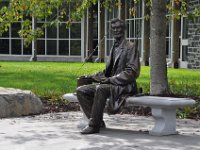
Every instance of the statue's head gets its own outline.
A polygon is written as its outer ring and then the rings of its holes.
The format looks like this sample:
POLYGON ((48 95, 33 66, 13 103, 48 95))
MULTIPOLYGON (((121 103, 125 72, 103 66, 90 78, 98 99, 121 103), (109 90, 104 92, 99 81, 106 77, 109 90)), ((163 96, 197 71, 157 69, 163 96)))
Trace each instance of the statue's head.
POLYGON ((113 36, 116 40, 118 40, 124 37, 125 28, 125 24, 124 21, 117 18, 113 19, 111 21, 111 28, 113 36))

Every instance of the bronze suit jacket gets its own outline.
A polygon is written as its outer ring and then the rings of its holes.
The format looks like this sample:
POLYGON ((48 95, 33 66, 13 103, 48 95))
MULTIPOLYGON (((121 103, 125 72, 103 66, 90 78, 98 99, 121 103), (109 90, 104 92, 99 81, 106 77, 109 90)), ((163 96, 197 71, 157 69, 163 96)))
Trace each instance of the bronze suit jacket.
POLYGON ((136 80, 139 76, 140 72, 140 68, 139 53, 137 49, 133 43, 129 42, 124 39, 120 45, 117 49, 117 54, 116 52, 115 57, 113 57, 115 49, 115 45, 113 45, 108 61, 106 65, 106 69, 102 72, 100 72, 94 75, 93 78, 99 81, 103 79, 108 78, 110 82, 110 92, 111 92, 108 110, 111 113, 116 113, 122 105, 124 102, 126 97, 137 93, 137 89, 136 80))

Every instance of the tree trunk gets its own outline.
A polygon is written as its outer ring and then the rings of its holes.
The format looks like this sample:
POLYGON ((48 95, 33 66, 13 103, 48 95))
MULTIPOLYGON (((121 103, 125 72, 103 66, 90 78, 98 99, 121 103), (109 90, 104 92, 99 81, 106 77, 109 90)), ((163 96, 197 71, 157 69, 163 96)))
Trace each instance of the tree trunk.
POLYGON ((99 43, 100 41, 99 46, 99 62, 104 62, 105 50, 105 37, 104 39, 105 33, 105 21, 104 23, 105 17, 105 10, 103 6, 100 6, 100 11, 99 9, 100 13, 100 28, 99 26, 100 30, 100 33, 99 38, 100 36, 99 43))
MULTIPOLYGON (((150 36, 150 20, 148 19, 144 19, 144 29, 143 38, 144 36, 143 41, 144 41, 143 44, 143 57, 142 64, 146 66, 149 66, 149 59, 150 43, 150 38, 149 40, 150 36)), ((145 5, 144 8, 144 13, 145 17, 146 15, 150 15, 150 10, 149 6, 147 6, 145 5)), ((147 0, 145 0, 145 2, 146 4, 147 0)))
POLYGON ((151 19, 150 23, 151 25, 151 33, 150 44, 151 42, 150 49, 150 57, 151 73, 150 78, 151 76, 150 89, 150 94, 153 95, 162 95, 169 94, 169 90, 167 74, 166 52, 166 38, 165 40, 166 34, 166 0, 152 0, 152 4, 151 19))
POLYGON ((173 41, 172 49, 173 47, 172 52, 172 59, 171 57, 172 61, 172 67, 175 68, 179 68, 179 56, 180 44, 179 40, 180 32, 180 20, 178 20, 175 18, 173 18, 173 36, 172 34, 173 38, 173 39, 172 43, 173 41))
MULTIPOLYGON (((37 61, 37 39, 34 38, 32 42, 32 55, 30 59, 28 60, 31 61, 37 61)), ((32 30, 35 31, 37 27, 37 19, 34 17, 32 17, 32 30)))
MULTIPOLYGON (((171 39, 173 39, 172 44, 173 42, 172 49, 173 47, 172 52, 172 67, 175 68, 179 68, 179 61, 180 49, 180 45, 179 38, 181 30, 180 25, 180 20, 176 19, 178 18, 173 17, 173 29, 172 34, 173 38, 171 39)), ((176 9, 180 9, 180 8, 173 0, 173 4, 176 9)))
MULTIPOLYGON (((89 13, 88 24, 88 34, 89 32, 88 37, 88 57, 93 51, 93 20, 94 22, 93 13, 93 9, 94 11, 93 6, 94 8, 93 4, 89 9, 89 13)), ((88 62, 92 62, 92 54, 91 57, 86 60, 88 62)))

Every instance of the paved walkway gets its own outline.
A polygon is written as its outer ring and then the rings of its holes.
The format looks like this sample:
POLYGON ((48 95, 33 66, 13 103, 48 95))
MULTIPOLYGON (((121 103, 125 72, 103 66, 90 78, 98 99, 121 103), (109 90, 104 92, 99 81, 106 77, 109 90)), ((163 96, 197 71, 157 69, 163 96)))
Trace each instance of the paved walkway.
POLYGON ((188 120, 177 120, 177 129, 179 133, 178 135, 166 136, 161 137, 151 136, 148 134, 147 130, 151 129, 153 125, 152 117, 135 117, 132 115, 119 115, 109 116, 105 114, 105 120, 107 127, 107 129, 102 130, 100 134, 90 135, 81 135, 78 130, 76 126, 81 116, 81 112, 68 112, 64 113, 56 113, 48 114, 32 117, 28 117, 5 119, 0 119, 0 150, 155 150, 200 150, 200 121, 188 120))

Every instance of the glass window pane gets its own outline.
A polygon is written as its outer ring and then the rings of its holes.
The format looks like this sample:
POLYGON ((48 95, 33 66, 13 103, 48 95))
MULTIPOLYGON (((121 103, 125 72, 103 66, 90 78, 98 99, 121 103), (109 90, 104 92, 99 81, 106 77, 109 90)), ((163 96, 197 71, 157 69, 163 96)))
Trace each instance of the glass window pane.
POLYGON ((169 56, 170 44, 170 42, 168 38, 166 38, 166 51, 167 59, 169 56))
POLYGON ((98 40, 97 39, 93 39, 93 51, 95 49, 95 51, 93 55, 96 56, 98 55, 98 47, 96 48, 96 47, 98 43, 98 40), (96 49, 95 48, 96 48, 96 49))
POLYGON ((66 28, 66 24, 65 23, 61 23, 59 27, 59 38, 69 38, 69 29, 66 28))
POLYGON ((98 24, 97 23, 93 23, 93 38, 98 38, 98 24))
POLYGON ((170 35, 170 27, 168 22, 167 22, 166 35, 168 38, 170 35))
POLYGON ((71 40, 70 43, 70 51, 71 55, 81 55, 81 41, 79 40, 71 40))
POLYGON ((136 14, 137 18, 141 18, 142 16, 142 1, 140 1, 139 3, 138 1, 136 14))
POLYGON ((141 49, 142 45, 141 44, 141 39, 136 39, 138 40, 134 39, 136 40, 130 40, 131 42, 136 44, 137 44, 137 50, 139 51, 139 55, 141 58, 141 51, 142 53, 141 49), (136 42, 137 42, 138 43, 136 43, 136 42))
POLYGON ((141 19, 137 19, 136 22, 136 27, 135 31, 136 29, 135 33, 135 37, 137 37, 141 38, 142 32, 142 20, 141 19))
POLYGON ((12 37, 19 37, 18 31, 21 29, 21 23, 14 23, 11 25, 12 31, 11 29, 12 32, 11 33, 12 37))
POLYGON ((47 38, 57 38, 57 28, 54 26, 50 26, 52 27, 48 27, 47 30, 47 38))
POLYGON ((118 18, 118 12, 119 14, 118 9, 116 5, 114 0, 113 2, 112 0, 112 5, 111 6, 107 12, 108 12, 107 15, 108 13, 107 19, 110 20, 114 18, 118 18))
POLYGON ((188 46, 182 46, 182 61, 188 61, 188 56, 187 58, 188 54, 188 46))
POLYGON ((0 9, 4 6, 8 7, 9 3, 9 0, 1 0, 0 3, 0 9))
POLYGON ((47 55, 56 55, 57 53, 57 41, 53 40, 47 40, 47 55))
POLYGON ((129 34, 129 28, 130 24, 129 23, 131 22, 127 21, 126 22, 126 32, 125 30, 126 34, 126 38, 127 37, 131 36, 129 34))
POLYGON ((132 20, 128 23, 130 23, 129 26, 130 24, 129 31, 130 29, 129 33, 130 31, 130 37, 128 38, 134 38, 135 36, 135 29, 134 20, 132 20))
POLYGON ((109 22, 107 22, 107 38, 112 38, 111 27, 111 23, 109 22))
POLYGON ((12 45, 11 50, 12 50, 12 54, 15 54, 20 55, 21 53, 21 40, 13 40, 11 41, 12 45))
POLYGON ((26 46, 23 47, 23 54, 26 55, 32 55, 32 42, 30 45, 26 46))
POLYGON ((69 41, 67 40, 60 40, 59 43, 59 55, 69 55, 69 41))
POLYGON ((113 40, 107 40, 107 57, 109 55, 114 42, 113 40))
POLYGON ((79 23, 73 23, 70 28, 71 29, 71 33, 70 34, 71 38, 79 38, 80 40, 81 36, 81 24, 79 23))
POLYGON ((183 18, 183 22, 182 33, 182 39, 187 39, 188 37, 188 19, 187 18, 183 18))
POLYGON ((43 40, 37 40, 37 54, 40 55, 45 55, 45 41, 43 40))
POLYGON ((9 40, 7 39, 0 39, 0 54, 9 54, 9 40))
POLYGON ((8 27, 8 31, 4 32, 1 37, 9 37, 9 29, 8 27))

